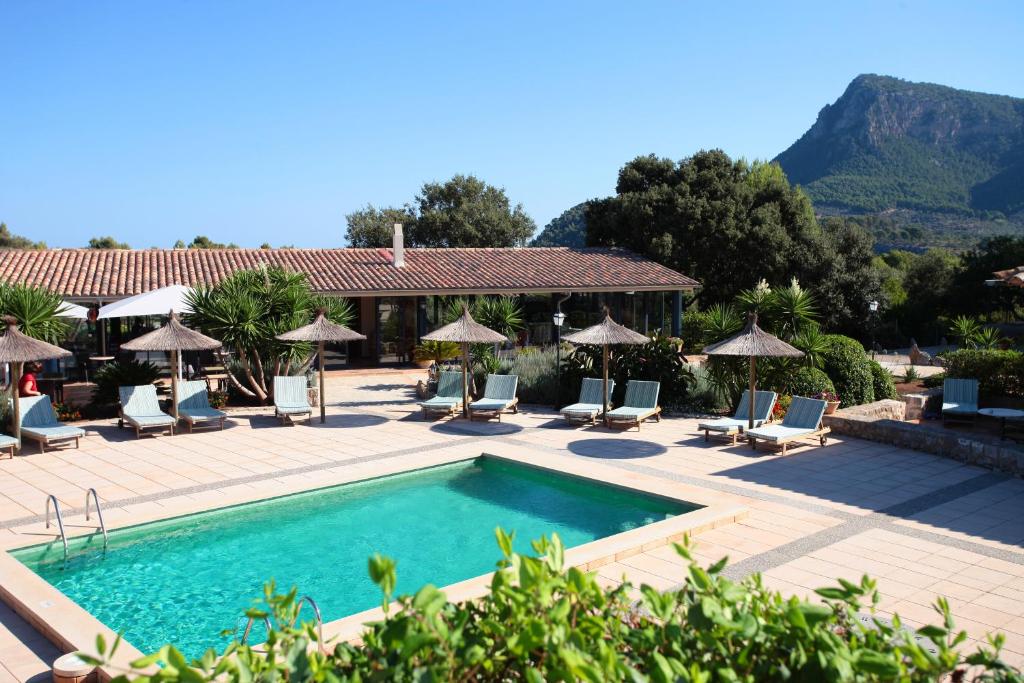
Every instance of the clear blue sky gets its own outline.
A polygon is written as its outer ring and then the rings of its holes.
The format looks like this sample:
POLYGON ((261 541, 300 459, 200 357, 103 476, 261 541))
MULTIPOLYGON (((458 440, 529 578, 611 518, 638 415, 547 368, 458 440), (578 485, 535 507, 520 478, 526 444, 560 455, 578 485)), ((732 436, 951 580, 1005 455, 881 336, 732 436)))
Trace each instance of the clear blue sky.
POLYGON ((200 234, 244 245, 338 246, 343 243, 346 213, 370 203, 383 206, 410 201, 423 182, 473 172, 522 203, 540 227, 579 200, 611 194, 620 165, 637 155, 651 152, 678 159, 704 148, 720 147, 736 157, 771 158, 798 138, 858 73, 870 72, 1024 97, 1024 3, 1010 2, 535 2, 24 2, 1 0, 0 13, 0 217, 15 232, 58 246, 81 246, 93 235, 110 234, 137 247, 164 246, 200 234))

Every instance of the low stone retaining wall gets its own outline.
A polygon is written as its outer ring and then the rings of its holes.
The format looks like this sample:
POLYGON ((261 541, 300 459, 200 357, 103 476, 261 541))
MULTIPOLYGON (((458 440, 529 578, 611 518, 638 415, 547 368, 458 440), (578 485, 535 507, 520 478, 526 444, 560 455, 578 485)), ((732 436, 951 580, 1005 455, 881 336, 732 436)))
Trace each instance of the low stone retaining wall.
POLYGON ((1024 447, 1015 442, 985 435, 945 429, 941 427, 904 421, 906 406, 902 401, 885 400, 869 404, 840 410, 823 418, 824 425, 831 428, 833 433, 852 436, 908 449, 931 453, 966 463, 981 466, 1019 476, 1024 476, 1024 447))

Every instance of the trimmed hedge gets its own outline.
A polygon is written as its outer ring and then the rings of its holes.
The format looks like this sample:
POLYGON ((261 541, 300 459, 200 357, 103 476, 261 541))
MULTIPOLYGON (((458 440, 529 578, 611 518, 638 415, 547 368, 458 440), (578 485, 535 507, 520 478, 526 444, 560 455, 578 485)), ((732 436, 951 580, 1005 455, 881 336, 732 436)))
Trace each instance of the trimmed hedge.
POLYGON ((841 401, 841 407, 847 407, 871 402, 875 400, 872 373, 864 347, 854 339, 840 335, 826 335, 825 340, 826 349, 821 356, 823 369, 833 383, 841 401))
POLYGON ((812 397, 826 391, 836 393, 835 385, 824 371, 811 367, 802 367, 792 374, 787 382, 788 393, 795 396, 812 397))
POLYGON ((872 377, 874 400, 893 399, 898 399, 899 395, 896 389, 892 374, 877 362, 873 360, 868 361, 872 377))
POLYGON ((979 380, 979 390, 982 395, 993 397, 1000 396, 1019 398, 1024 397, 1024 354, 1017 351, 970 349, 963 349, 947 353, 943 357, 945 364, 945 377, 954 378, 971 378, 979 380))

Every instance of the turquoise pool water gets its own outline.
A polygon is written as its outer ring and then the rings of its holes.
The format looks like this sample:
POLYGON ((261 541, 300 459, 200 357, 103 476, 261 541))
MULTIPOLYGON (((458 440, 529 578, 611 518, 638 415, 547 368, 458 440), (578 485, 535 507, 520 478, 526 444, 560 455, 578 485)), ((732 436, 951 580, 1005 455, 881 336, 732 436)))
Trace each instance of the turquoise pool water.
MULTIPOLYGON (((111 628, 124 631, 127 640, 146 653, 170 641, 190 656, 198 656, 210 645, 220 649, 229 642, 220 632, 241 626, 241 613, 262 595, 262 584, 272 577, 282 591, 294 586, 317 601, 327 622, 380 604, 380 593, 367 576, 367 558, 375 551, 397 559, 398 592, 412 592, 427 582, 442 586, 494 570, 500 554, 492 533, 496 526, 516 530, 516 549, 528 552, 530 539, 557 531, 569 547, 664 519, 697 508, 481 456, 475 460, 229 508, 112 532, 106 553, 95 541, 73 541, 66 566, 60 543, 17 550, 11 554, 111 628)), ((263 627, 255 626, 253 641, 262 640, 263 627)))

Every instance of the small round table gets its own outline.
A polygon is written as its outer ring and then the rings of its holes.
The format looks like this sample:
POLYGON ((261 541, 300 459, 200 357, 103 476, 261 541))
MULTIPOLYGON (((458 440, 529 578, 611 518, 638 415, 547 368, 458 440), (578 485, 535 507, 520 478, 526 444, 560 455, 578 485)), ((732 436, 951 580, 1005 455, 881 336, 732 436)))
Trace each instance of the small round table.
POLYGON ((1000 438, 1005 439, 1006 420, 1018 420, 1024 418, 1024 411, 1020 410, 1003 408, 983 408, 978 410, 978 414, 990 417, 1000 419, 1000 438))

